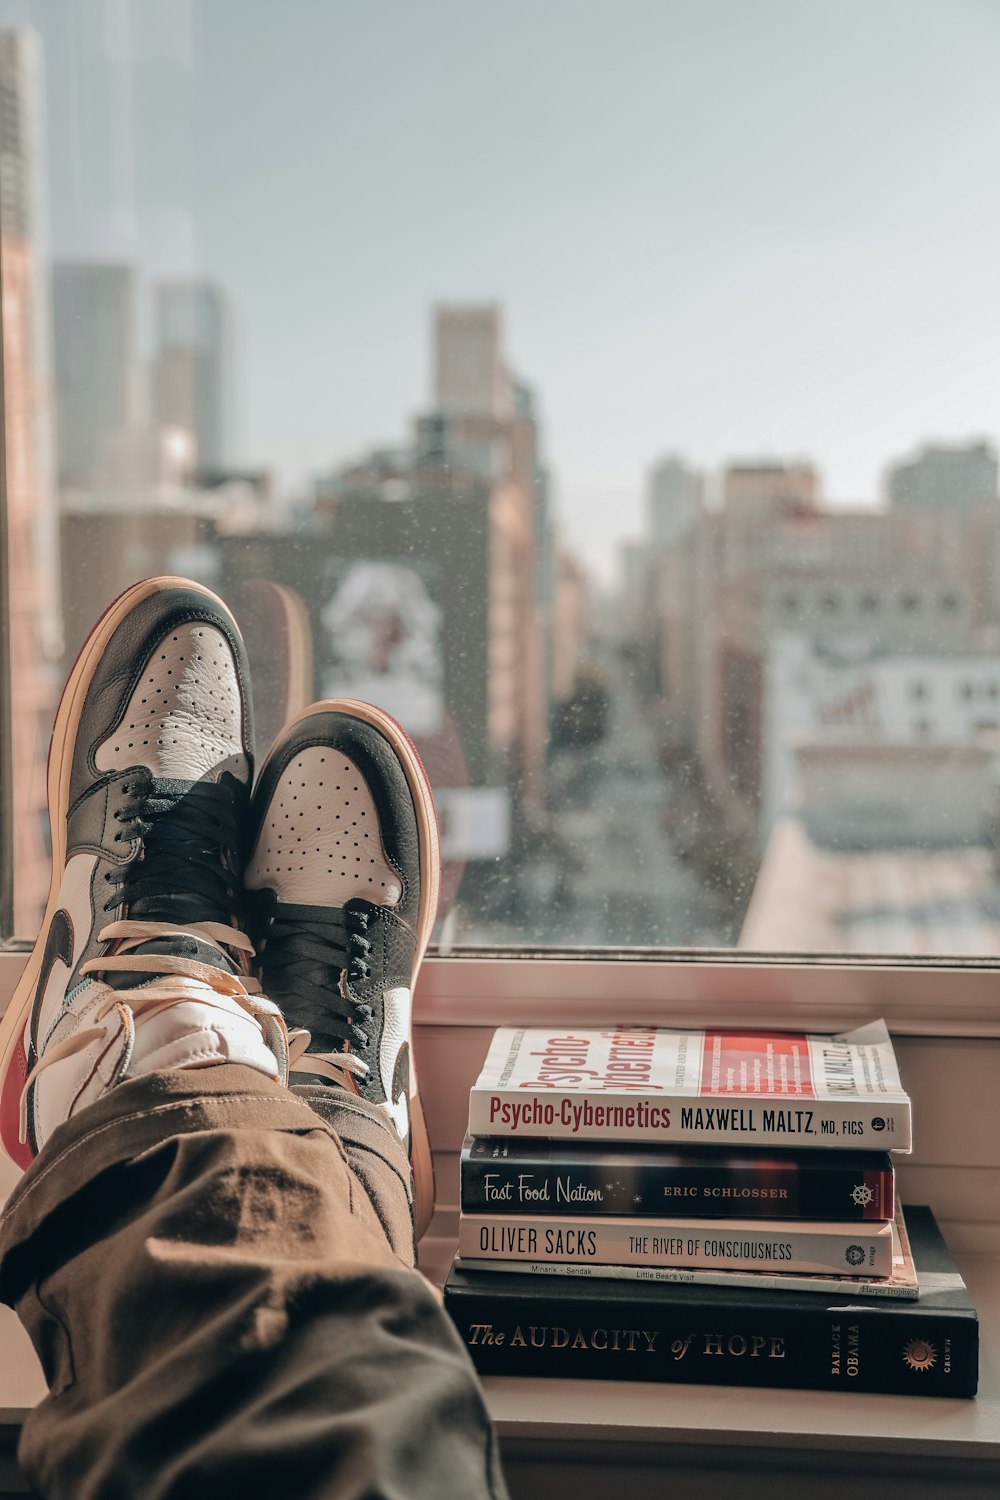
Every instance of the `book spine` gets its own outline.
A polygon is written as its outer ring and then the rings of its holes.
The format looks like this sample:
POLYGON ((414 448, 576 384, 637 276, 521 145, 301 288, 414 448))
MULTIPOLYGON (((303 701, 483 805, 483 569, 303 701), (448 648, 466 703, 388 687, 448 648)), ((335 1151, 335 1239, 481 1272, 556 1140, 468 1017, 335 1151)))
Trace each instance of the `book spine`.
POLYGON ((892 1270, 893 1245, 890 1225, 882 1225, 875 1234, 868 1226, 812 1226, 792 1221, 779 1226, 756 1222, 552 1217, 462 1214, 459 1223, 459 1256, 490 1259, 552 1261, 577 1264, 757 1269, 815 1274, 862 1274, 868 1277, 888 1277, 892 1270))
POLYGON ((910 1107, 908 1099, 849 1098, 811 1099, 785 1096, 768 1100, 743 1096, 738 1104, 719 1103, 717 1098, 656 1094, 595 1094, 554 1090, 488 1088, 477 1084, 470 1091, 469 1131, 470 1135, 552 1139, 654 1141, 660 1144, 741 1145, 764 1144, 768 1146, 907 1151, 911 1149, 910 1107))
POLYGON ((837 1296, 915 1300, 918 1295, 917 1285, 888 1280, 874 1281, 817 1275, 745 1271, 647 1267, 615 1264, 600 1266, 552 1262, 518 1261, 463 1257, 455 1263, 461 1272, 512 1273, 597 1280, 636 1281, 794 1292, 824 1292, 837 1296))
POLYGON ((978 1327, 974 1316, 921 1311, 919 1303, 894 1302, 845 1307, 802 1307, 800 1302, 784 1311, 769 1302, 755 1311, 750 1297, 727 1306, 662 1309, 642 1300, 642 1293, 595 1307, 592 1299, 560 1298, 557 1306, 542 1299, 489 1291, 492 1277, 479 1276, 474 1287, 446 1285, 445 1305, 481 1374, 595 1378, 969 1397, 975 1395, 978 1378, 978 1327))
POLYGON ((892 1219, 894 1212, 894 1170, 824 1167, 822 1154, 811 1164, 783 1170, 772 1155, 760 1165, 704 1162, 664 1164, 642 1159, 641 1150, 625 1166, 618 1160, 611 1169, 595 1150, 593 1157, 556 1160, 537 1159, 519 1148, 519 1156, 461 1157, 460 1207, 467 1212, 572 1213, 578 1215, 622 1214, 674 1217, 697 1215, 706 1217, 801 1218, 864 1222, 892 1219))

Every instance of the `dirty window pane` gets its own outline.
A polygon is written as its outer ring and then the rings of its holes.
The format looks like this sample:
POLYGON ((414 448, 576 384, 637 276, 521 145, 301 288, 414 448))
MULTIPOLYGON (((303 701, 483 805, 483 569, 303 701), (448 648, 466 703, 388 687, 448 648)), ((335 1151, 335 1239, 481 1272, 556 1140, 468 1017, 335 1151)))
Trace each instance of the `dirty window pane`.
POLYGON ((31 936, 48 886, 43 753, 60 683, 89 626, 123 587, 154 572, 186 574, 220 591, 242 622, 253 662, 260 750, 289 714, 316 696, 370 697, 398 717, 419 745, 434 786, 447 864, 437 938, 445 951, 476 944, 972 955, 1000 953, 1000 884, 995 861, 1000 600, 997 582, 1000 226, 989 204, 982 149, 1000 130, 1000 13, 992 7, 790 0, 580 0, 470 7, 461 0, 316 5, 305 0, 79 0, 71 6, 0 0, 0 234, 7 473, 14 933, 31 936))

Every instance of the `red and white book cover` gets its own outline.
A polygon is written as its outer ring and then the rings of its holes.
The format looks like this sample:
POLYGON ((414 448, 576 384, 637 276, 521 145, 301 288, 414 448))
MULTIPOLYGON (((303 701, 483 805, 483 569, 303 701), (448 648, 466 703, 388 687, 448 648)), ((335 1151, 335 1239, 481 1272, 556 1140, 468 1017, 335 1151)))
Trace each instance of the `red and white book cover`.
POLYGON ((910 1151, 912 1145, 910 1101, 902 1086, 888 1030, 880 1020, 846 1033, 831 1035, 723 1030, 685 1031, 651 1027, 567 1028, 498 1028, 482 1070, 470 1093, 469 1131, 472 1135, 644 1141, 777 1147, 910 1151))

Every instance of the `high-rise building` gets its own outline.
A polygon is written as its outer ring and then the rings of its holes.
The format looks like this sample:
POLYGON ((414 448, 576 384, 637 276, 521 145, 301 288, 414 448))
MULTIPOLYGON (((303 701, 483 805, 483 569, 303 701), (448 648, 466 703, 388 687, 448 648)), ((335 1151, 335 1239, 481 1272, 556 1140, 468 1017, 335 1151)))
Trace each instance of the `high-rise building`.
POLYGON ((137 358, 135 273, 130 266, 116 264, 56 263, 53 268, 54 349, 59 481, 63 487, 89 484, 107 443, 134 425, 137 418, 137 358))
POLYGON ((511 775, 526 808, 540 808, 549 701, 552 683, 552 612, 554 585, 548 475, 542 460, 535 397, 529 386, 511 376, 504 354, 502 311, 495 303, 437 306, 434 319, 435 407, 417 422, 415 451, 417 467, 444 475, 456 468, 474 476, 494 490, 490 516, 494 539, 494 562, 502 553, 508 562, 494 570, 492 640, 504 642, 491 656, 491 680, 497 699, 506 705, 491 715, 491 734, 506 745, 511 775), (500 578, 505 589, 513 569, 523 575, 500 604, 500 578))
POLYGON ((501 309, 495 304, 471 304, 467 305, 440 305, 435 310, 435 409, 446 417, 489 417, 502 421, 511 418, 513 404, 510 378, 503 359, 501 309))
MULTIPOLYGON (((541 812, 549 698, 551 694, 554 583, 546 470, 541 462, 535 401, 527 386, 512 381, 504 364, 500 310, 491 305, 436 309, 434 408, 417 419, 412 448, 379 450, 319 483, 316 510, 330 528, 339 569, 323 587, 334 590, 324 620, 337 620, 337 636, 347 641, 349 608, 397 642, 392 654, 399 659, 424 637, 416 625, 389 621, 379 591, 428 596, 411 616, 440 614, 439 644, 420 648, 427 684, 421 694, 418 667, 389 679, 381 667, 380 701, 397 694, 398 716, 421 737, 445 706, 462 736, 471 784, 505 796, 528 822, 541 812), (420 586, 398 575, 406 559, 420 586)), ((347 676, 320 678, 322 692, 372 692, 356 663, 347 676)))
POLYGON ((13 798, 14 930, 29 935, 38 923, 49 879, 45 830, 45 748, 55 696, 55 663, 61 649, 57 524, 51 476, 49 382, 45 356, 48 338, 48 281, 41 273, 39 214, 41 56, 33 32, 0 31, 0 272, 2 276, 4 471, 11 715, 2 752, 13 798))
POLYGON ((551 695, 553 702, 564 701, 571 696, 581 664, 587 659, 590 612, 588 578, 582 567, 569 553, 556 550, 552 635, 551 695))
POLYGON ((998 464, 996 452, 984 442, 963 445, 947 446, 925 446, 914 457, 892 466, 887 473, 887 493, 891 507, 898 511, 936 510, 957 515, 966 515, 985 506, 996 503, 998 492, 998 464))
POLYGON ((212 282, 190 279, 159 283, 155 293, 155 349, 153 369, 153 415, 156 426, 187 429, 195 438, 197 471, 208 476, 230 468, 234 460, 234 391, 233 318, 226 292, 212 282))
POLYGON ((648 534, 656 551, 671 546, 689 531, 696 523, 701 512, 703 491, 702 476, 675 456, 667 456, 650 471, 647 496, 648 534))
POLYGON ((37 184, 38 92, 41 61, 35 35, 25 31, 2 31, 0 35, 0 96, 4 105, 0 121, 0 218, 4 233, 21 242, 31 241, 37 230, 38 198, 37 184))
POLYGON ((817 514, 820 503, 820 486, 817 472, 809 463, 758 461, 731 465, 726 469, 723 478, 723 504, 727 513, 757 520, 784 520, 817 514))

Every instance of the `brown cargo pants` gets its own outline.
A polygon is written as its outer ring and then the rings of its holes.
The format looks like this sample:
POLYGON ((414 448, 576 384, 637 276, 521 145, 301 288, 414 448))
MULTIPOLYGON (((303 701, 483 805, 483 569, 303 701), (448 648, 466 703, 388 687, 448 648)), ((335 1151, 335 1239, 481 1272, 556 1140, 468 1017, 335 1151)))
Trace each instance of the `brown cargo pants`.
POLYGON ((502 1497, 506 1495, 483 1397, 465 1351, 430 1286, 413 1268, 408 1164, 397 1136, 365 1102, 321 1085, 291 1092, 244 1067, 227 1065, 196 1071, 155 1074, 124 1084, 59 1129, 17 1187, 0 1221, 0 1297, 16 1309, 38 1352, 51 1391, 24 1424, 18 1459, 44 1500, 254 1500, 372 1500, 376 1497, 502 1497))

